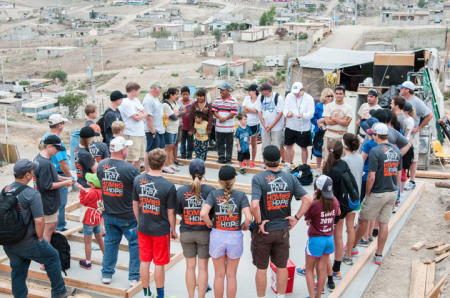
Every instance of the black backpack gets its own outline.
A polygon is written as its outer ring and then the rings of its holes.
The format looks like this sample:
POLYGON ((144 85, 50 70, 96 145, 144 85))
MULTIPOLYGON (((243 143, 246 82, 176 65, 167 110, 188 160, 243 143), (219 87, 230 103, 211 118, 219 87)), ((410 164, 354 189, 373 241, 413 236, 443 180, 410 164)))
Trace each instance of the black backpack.
POLYGON ((29 188, 27 185, 22 185, 12 193, 6 193, 6 187, 1 191, 0 204, 0 245, 12 245, 16 244, 22 240, 26 236, 28 229, 29 223, 26 225, 24 222, 21 212, 21 207, 17 198, 17 197, 24 189, 29 188))
POLYGON ((345 170, 341 173, 341 177, 340 194, 341 198, 338 198, 338 201, 348 203, 346 204, 341 204, 341 208, 344 211, 350 212, 354 210, 360 203, 360 197, 357 183, 354 176, 351 172, 349 167, 347 165, 345 170))
POLYGON ((313 155, 317 157, 322 157, 323 138, 325 133, 325 131, 324 130, 320 130, 314 134, 313 143, 311 153, 311 155, 313 155))
POLYGON ((412 145, 405 155, 402 156, 402 169, 404 169, 407 173, 407 177, 410 177, 409 172, 412 162, 413 164, 414 158, 414 149, 412 145))
POLYGON ((70 258, 71 260, 70 246, 65 236, 60 233, 53 233, 52 235, 51 242, 50 244, 58 251, 61 265, 61 269, 63 273, 64 271, 65 276, 67 276, 66 270, 71 268, 70 267, 70 258))
POLYGON ((110 108, 108 108, 105 112, 100 118, 97 122, 96 124, 99 126, 101 131, 100 131, 103 138, 103 142, 106 142, 105 137, 106 133, 105 122, 105 115, 110 112, 115 112, 110 108))
MULTIPOLYGON (((277 106, 279 94, 277 93, 276 92, 274 100, 275 106, 277 106)), ((263 103, 265 99, 265 96, 261 95, 261 103, 263 103)))
POLYGON ((298 166, 291 171, 291 175, 292 174, 297 177, 298 181, 300 182, 302 186, 304 186, 312 184, 313 180, 313 172, 309 165, 305 164, 298 166), (295 173, 298 173, 296 176, 295 173))

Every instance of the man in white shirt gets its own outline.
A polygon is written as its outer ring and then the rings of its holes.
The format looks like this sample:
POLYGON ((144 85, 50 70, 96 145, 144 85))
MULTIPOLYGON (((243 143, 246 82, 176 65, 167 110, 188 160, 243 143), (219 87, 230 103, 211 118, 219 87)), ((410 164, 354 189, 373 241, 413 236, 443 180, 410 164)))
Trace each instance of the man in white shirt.
MULTIPOLYGON (((261 134, 262 142, 262 153, 267 145, 274 145, 280 148, 282 136, 282 132, 284 125, 284 121, 282 121, 284 104, 284 98, 279 94, 275 92, 272 92, 272 85, 268 82, 264 82, 257 90, 260 94, 257 99, 262 103, 257 109, 258 109, 260 121, 263 129, 261 134)), ((266 168, 264 162, 262 162, 262 168, 266 168)))
POLYGON ((310 128, 311 130, 311 123, 310 119, 314 116, 315 105, 314 104, 314 100, 312 96, 304 92, 302 82, 295 82, 292 87, 291 92, 286 97, 283 114, 286 118, 285 138, 286 152, 284 171, 290 172, 291 166, 289 162, 292 157, 294 143, 301 147, 302 153, 302 164, 306 164, 308 155, 307 147, 312 145, 310 128))
POLYGON ((126 161, 133 164, 140 170, 140 159, 144 158, 146 146, 145 141, 144 119, 148 116, 141 103, 137 98, 141 86, 133 82, 131 82, 126 85, 127 98, 124 98, 122 103, 119 108, 121 115, 126 126, 123 137, 128 140, 133 140, 133 145, 129 147, 129 152, 126 161))

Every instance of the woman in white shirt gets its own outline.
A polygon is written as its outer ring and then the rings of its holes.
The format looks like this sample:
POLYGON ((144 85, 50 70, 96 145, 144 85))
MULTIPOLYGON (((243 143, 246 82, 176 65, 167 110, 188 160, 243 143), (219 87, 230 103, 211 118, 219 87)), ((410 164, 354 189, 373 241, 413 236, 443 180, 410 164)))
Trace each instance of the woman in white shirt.
POLYGON ((257 152, 257 139, 260 132, 260 121, 258 111, 261 107, 261 103, 258 99, 259 92, 257 91, 258 85, 252 84, 247 88, 245 88, 249 95, 250 96, 245 97, 242 107, 242 112, 247 114, 247 123, 252 133, 250 137, 250 143, 252 147, 252 160, 249 166, 254 169, 255 165, 254 164, 257 152))
POLYGON ((404 110, 404 113, 406 117, 403 123, 403 127, 404 127, 406 131, 404 132, 403 132, 406 139, 410 140, 411 136, 412 129, 414 128, 414 121, 416 114, 415 110, 414 108, 410 108, 412 109, 408 111, 404 110))
POLYGON ((175 88, 169 88, 163 95, 163 99, 162 106, 164 114, 168 116, 168 121, 165 127, 165 133, 164 137, 165 141, 165 150, 167 154, 166 166, 163 168, 163 172, 172 174, 176 171, 179 171, 178 167, 172 162, 174 161, 173 154, 173 147, 176 142, 178 133, 179 119, 179 110, 178 106, 175 102, 179 97, 179 91, 175 88))

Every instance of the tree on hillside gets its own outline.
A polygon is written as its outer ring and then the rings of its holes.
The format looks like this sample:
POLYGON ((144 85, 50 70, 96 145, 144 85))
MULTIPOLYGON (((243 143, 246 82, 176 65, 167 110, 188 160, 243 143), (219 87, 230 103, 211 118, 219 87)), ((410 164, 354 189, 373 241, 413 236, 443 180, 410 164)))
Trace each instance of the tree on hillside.
POLYGON ((230 23, 230 24, 226 26, 225 31, 234 31, 238 30, 239 24, 235 22, 234 22, 230 23))
POLYGON ((276 14, 276 10, 275 6, 272 6, 267 13, 268 23, 268 25, 272 25, 274 21, 276 14))
POLYGON ((155 31, 150 33, 150 36, 157 39, 161 39, 166 38, 172 35, 170 31, 162 29, 163 30, 155 31))
POLYGON ((215 37, 215 38, 217 42, 219 42, 221 38, 221 30, 217 28, 215 29, 210 33, 215 37))
POLYGON ((241 23, 240 25, 239 23, 239 30, 246 30, 247 26, 245 23, 241 23))
POLYGON ((57 70, 56 70, 52 72, 48 72, 44 74, 44 78, 55 80, 55 78, 57 78, 62 82, 66 82, 67 78, 67 73, 63 71, 57 70))
POLYGON ((266 26, 268 23, 268 19, 266 11, 265 13, 264 11, 260 18, 259 23, 260 26, 266 26))
POLYGON ((88 96, 85 94, 78 94, 68 93, 64 96, 59 96, 58 99, 58 104, 59 102, 61 106, 66 106, 69 110, 69 116, 71 116, 75 117, 77 109, 85 104, 85 100, 88 96))
POLYGON ((96 14, 94 10, 92 10, 89 15, 90 15, 90 19, 95 19, 96 18, 96 14))
POLYGON ((423 8, 427 3, 426 4, 425 0, 419 0, 418 5, 419 8, 423 8))
POLYGON ((322 3, 321 5, 320 3, 319 9, 320 11, 324 11, 326 8, 326 6, 322 3))
POLYGON ((280 27, 276 29, 274 34, 278 36, 281 40, 282 39, 288 34, 288 30, 287 29, 283 27, 280 27))

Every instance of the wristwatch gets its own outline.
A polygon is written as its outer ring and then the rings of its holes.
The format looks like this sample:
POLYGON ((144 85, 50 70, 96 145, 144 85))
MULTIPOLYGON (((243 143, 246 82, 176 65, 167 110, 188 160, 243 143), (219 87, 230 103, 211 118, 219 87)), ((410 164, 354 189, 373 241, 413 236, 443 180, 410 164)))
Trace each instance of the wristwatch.
POLYGON ((260 226, 262 222, 258 223, 255 221, 255 225, 260 226))
POLYGON ((295 219, 299 221, 300 219, 296 217, 298 216, 294 215, 295 219))

